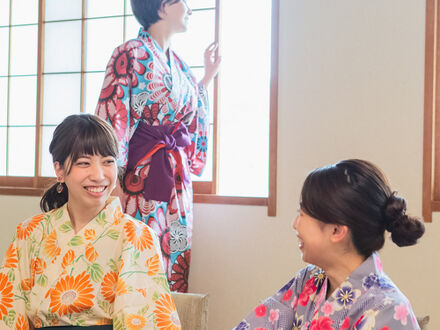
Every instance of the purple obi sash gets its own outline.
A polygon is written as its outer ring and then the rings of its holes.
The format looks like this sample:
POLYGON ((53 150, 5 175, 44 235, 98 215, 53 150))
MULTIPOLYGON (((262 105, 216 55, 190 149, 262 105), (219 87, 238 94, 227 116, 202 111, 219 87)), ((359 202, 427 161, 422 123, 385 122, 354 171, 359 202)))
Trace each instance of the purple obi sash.
POLYGON ((189 184, 189 179, 185 173, 180 155, 179 150, 191 144, 191 138, 185 125, 180 122, 175 125, 167 125, 151 126, 142 121, 140 121, 129 143, 129 151, 128 155, 127 172, 123 182, 127 185, 127 180, 137 183, 141 183, 139 173, 144 161, 151 157, 149 172, 143 183, 142 193, 146 200, 152 200, 169 202, 172 190, 175 184, 173 173, 169 159, 169 154, 175 155, 177 163, 177 175, 179 175, 185 184, 189 184))

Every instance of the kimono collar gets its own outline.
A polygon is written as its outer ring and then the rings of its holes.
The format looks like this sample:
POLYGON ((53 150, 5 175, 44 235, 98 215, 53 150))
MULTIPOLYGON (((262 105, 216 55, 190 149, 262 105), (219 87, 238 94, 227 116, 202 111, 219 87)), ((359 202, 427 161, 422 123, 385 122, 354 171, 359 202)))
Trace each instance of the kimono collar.
POLYGON ((138 38, 146 42, 149 46, 154 48, 153 51, 157 56, 161 58, 161 60, 168 64, 168 66, 171 66, 170 61, 171 63, 174 61, 169 60, 170 58, 171 60, 173 52, 170 46, 168 49, 169 52, 169 59, 162 48, 152 36, 142 27, 141 27, 138 34, 138 38))
POLYGON ((346 281, 351 281, 349 280, 357 281, 361 280, 367 276, 372 275, 370 274, 375 274, 382 277, 383 273, 382 264, 379 256, 377 252, 374 252, 371 256, 364 261, 359 267, 350 274, 346 281))
MULTIPOLYGON (((122 209, 119 198, 114 196, 110 196, 105 203, 104 208, 87 224, 80 230, 77 234, 87 227, 93 223, 97 221, 102 222, 112 222, 113 216, 118 209, 120 213, 122 209)), ((56 222, 63 222, 68 221, 70 224, 70 218, 68 212, 67 205, 68 207, 68 202, 57 210, 62 210, 63 216, 56 222)))

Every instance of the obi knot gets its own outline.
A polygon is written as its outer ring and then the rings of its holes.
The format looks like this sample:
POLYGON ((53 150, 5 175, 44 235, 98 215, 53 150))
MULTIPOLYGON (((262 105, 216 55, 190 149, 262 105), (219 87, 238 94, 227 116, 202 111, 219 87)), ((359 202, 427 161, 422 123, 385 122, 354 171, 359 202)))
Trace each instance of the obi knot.
MULTIPOLYGON (((129 143, 129 147, 127 169, 127 174, 135 172, 135 176, 144 165, 146 160, 151 158, 149 171, 147 176, 144 180, 142 193, 146 200, 152 200, 168 202, 170 201, 172 190, 175 184, 175 180, 169 159, 169 153, 178 152, 180 148, 183 148, 191 144, 191 138, 185 125, 179 122, 177 125, 167 125, 151 126, 141 120, 138 125, 129 143)), ((180 178, 185 184, 189 184, 190 180, 184 169, 183 164, 177 164, 176 169, 177 173, 176 177, 180 178)))

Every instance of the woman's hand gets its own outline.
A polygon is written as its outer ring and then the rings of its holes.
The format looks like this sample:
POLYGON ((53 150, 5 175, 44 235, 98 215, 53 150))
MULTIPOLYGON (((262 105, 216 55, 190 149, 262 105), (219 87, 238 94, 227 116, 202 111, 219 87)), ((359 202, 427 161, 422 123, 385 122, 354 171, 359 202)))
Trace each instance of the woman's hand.
POLYGON ((217 53, 218 43, 214 42, 213 41, 206 49, 204 53, 205 74, 200 83, 204 85, 205 89, 208 86, 211 81, 216 75, 218 71, 221 60, 221 55, 220 57, 217 53))

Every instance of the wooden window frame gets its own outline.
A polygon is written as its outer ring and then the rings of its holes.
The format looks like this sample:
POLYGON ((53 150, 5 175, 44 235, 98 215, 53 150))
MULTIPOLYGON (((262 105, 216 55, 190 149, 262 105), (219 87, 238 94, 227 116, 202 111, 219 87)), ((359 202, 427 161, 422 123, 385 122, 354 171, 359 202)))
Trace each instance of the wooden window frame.
MULTIPOLYGON (((217 125, 218 113, 218 79, 214 79, 214 103, 213 108, 214 114, 213 137, 213 180, 209 182, 193 182, 194 194, 194 203, 203 203, 268 206, 268 216, 276 216, 277 172, 277 137, 278 103, 278 71, 279 27, 279 0, 272 0, 271 51, 270 103, 269 150, 269 193, 267 198, 227 196, 221 196, 217 194, 218 165, 217 160, 217 144, 219 131, 217 125)), ((43 107, 44 59, 44 37, 45 19, 44 14, 45 0, 39 0, 38 33, 37 99, 36 110, 36 128, 35 173, 34 177, 0 176, 0 195, 41 196, 46 188, 55 182, 55 178, 41 177, 41 160, 42 136, 41 132, 43 107)), ((85 74, 85 31, 84 27, 87 19, 85 13, 85 0, 82 2, 81 69, 81 88, 80 101, 81 107, 80 112, 84 112, 84 106, 85 86, 84 82, 85 74)), ((216 0, 216 34, 215 39, 219 41, 219 34, 220 0, 216 0)))
POLYGON ((425 222, 432 222, 432 218, 433 212, 440 212, 440 7, 439 0, 426 0, 426 20, 425 43, 425 70, 424 93, 424 126, 423 149, 423 180, 422 203, 422 212, 425 222))

